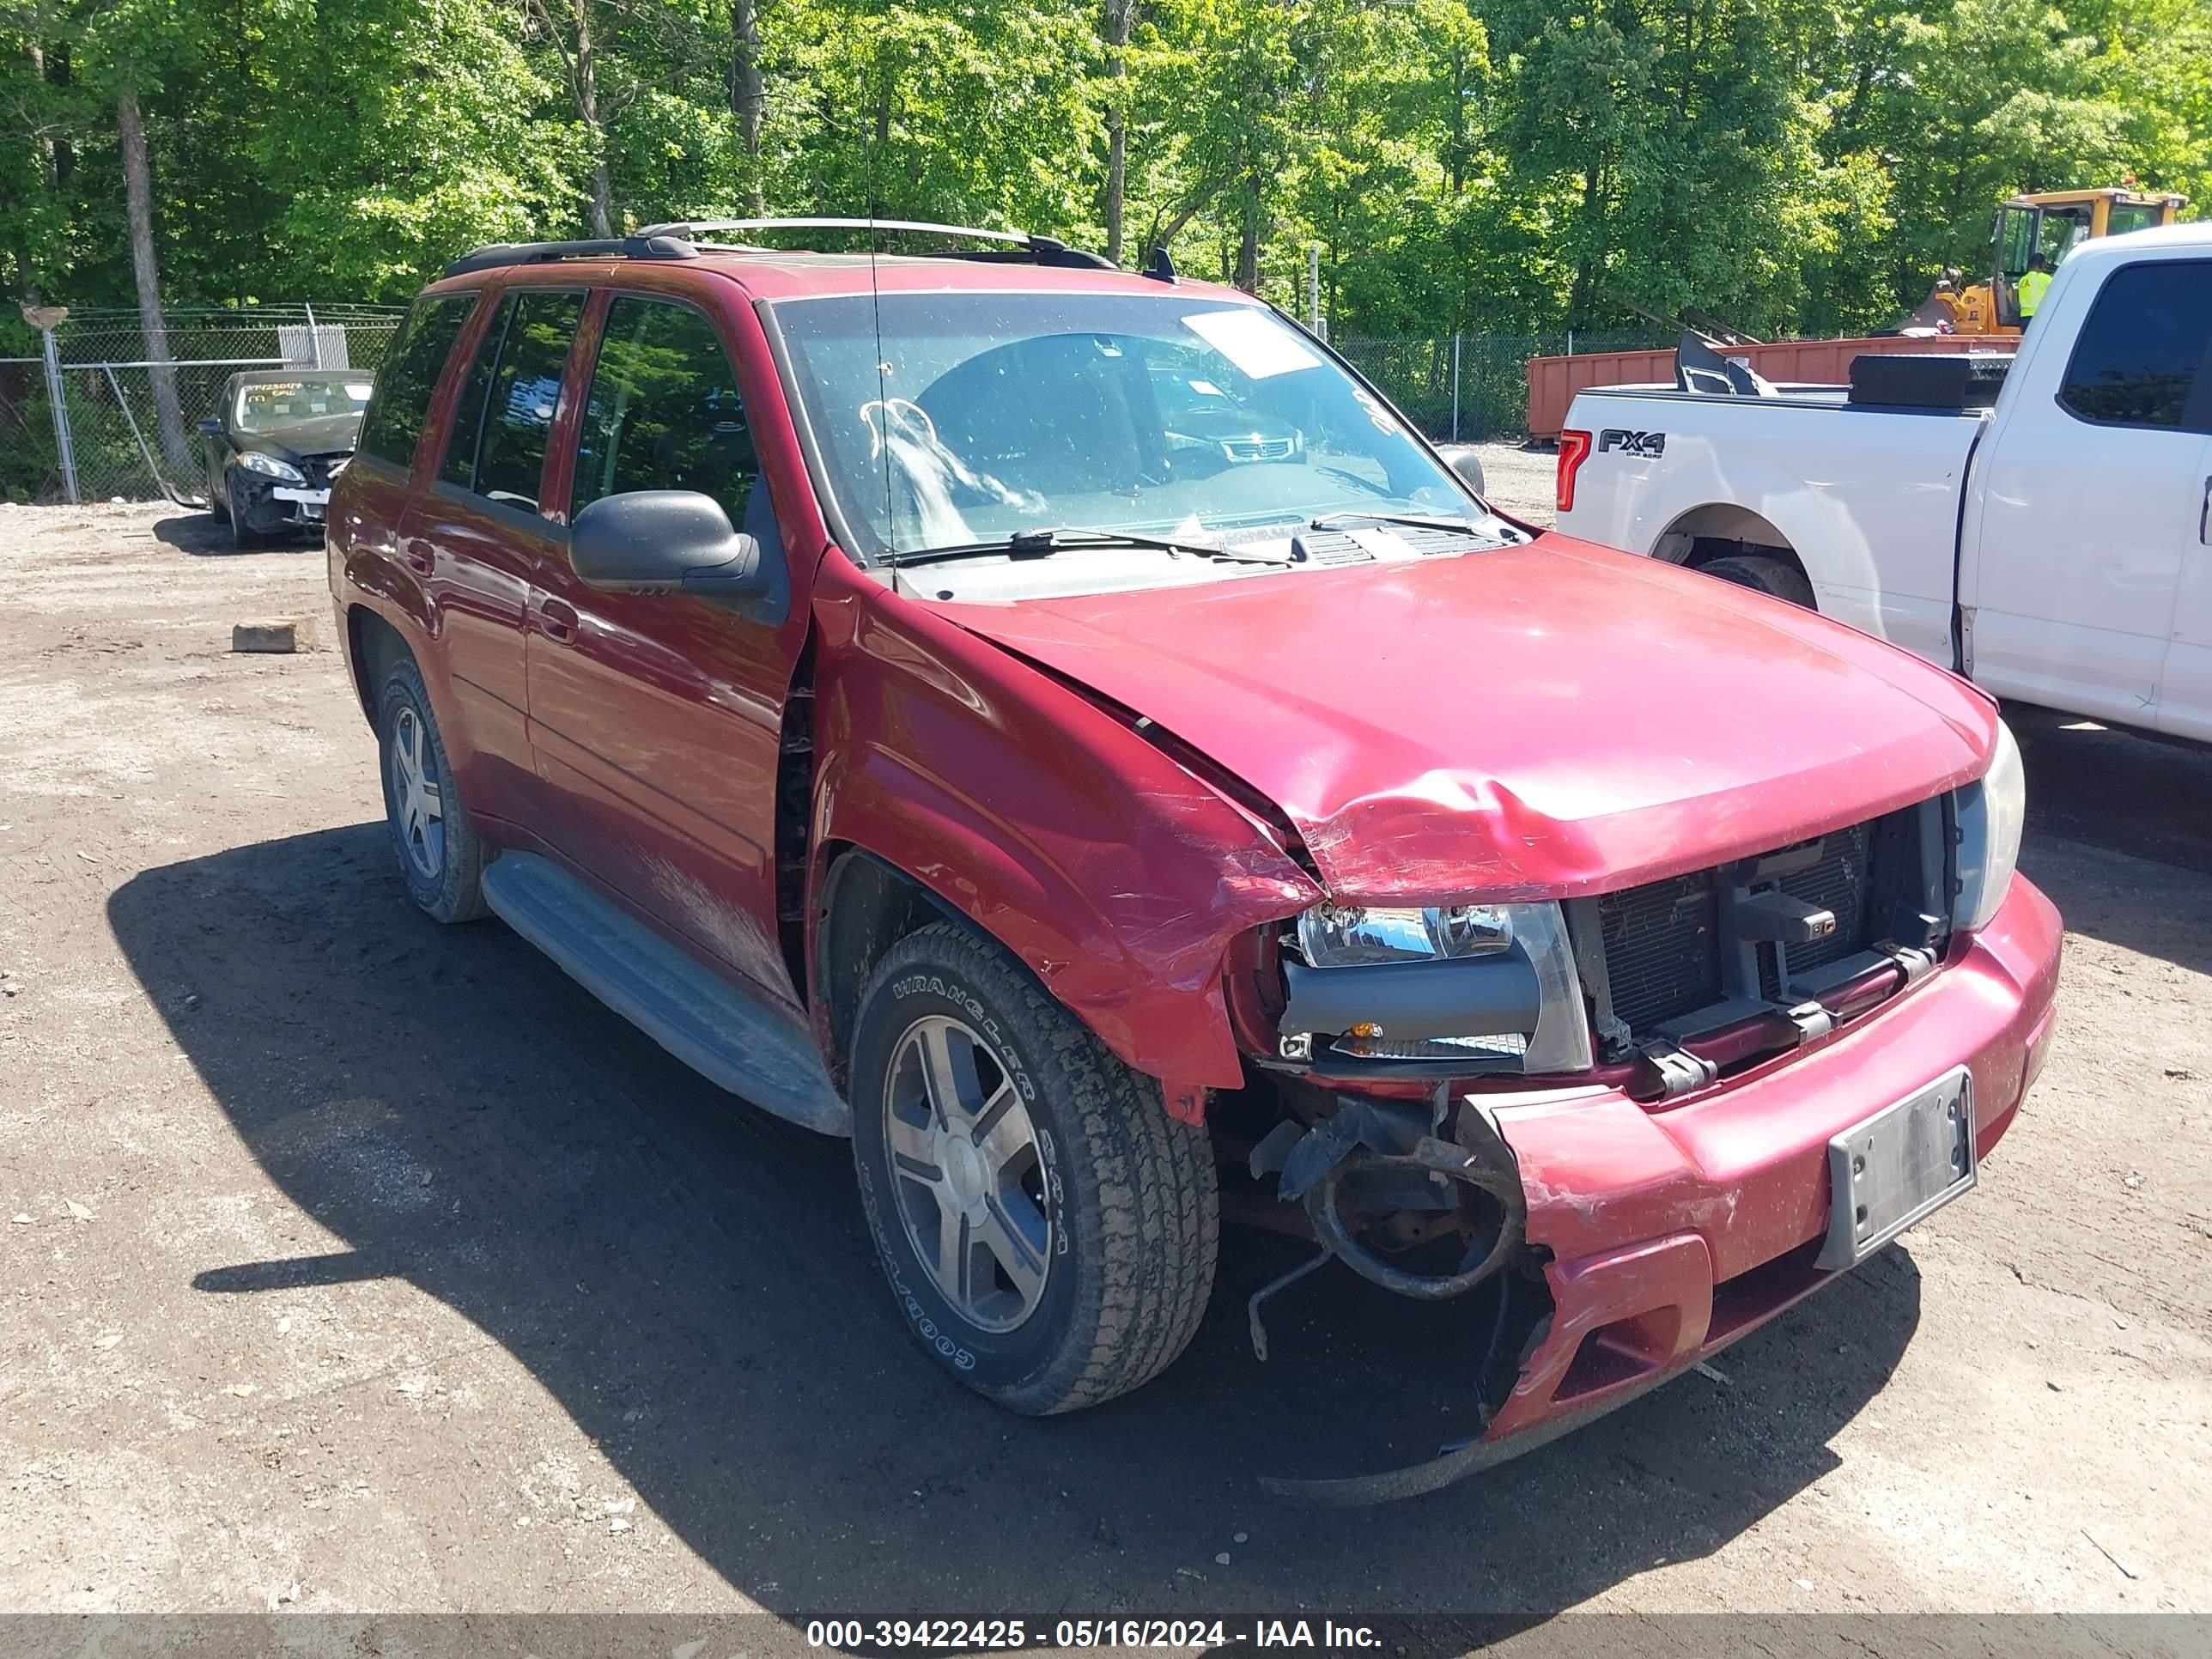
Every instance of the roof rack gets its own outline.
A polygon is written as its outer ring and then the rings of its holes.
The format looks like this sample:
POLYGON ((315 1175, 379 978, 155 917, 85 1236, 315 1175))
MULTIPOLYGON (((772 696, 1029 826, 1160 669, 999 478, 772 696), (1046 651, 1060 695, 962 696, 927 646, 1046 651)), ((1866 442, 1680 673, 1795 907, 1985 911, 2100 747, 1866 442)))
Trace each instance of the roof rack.
POLYGON ((568 260, 617 258, 674 260, 696 258, 699 250, 682 236, 661 234, 661 227, 621 238, 518 244, 494 244, 477 247, 445 267, 442 275, 449 277, 481 270, 521 264, 550 263, 568 260))
POLYGON ((951 257, 991 262, 1029 262, 1042 265, 1109 270, 1119 269, 1112 261, 1089 251, 1074 248, 1055 238, 1030 234, 900 220, 829 217, 792 217, 674 222, 650 226, 622 238, 483 246, 445 266, 446 277, 507 265, 594 259, 685 260, 698 257, 702 249, 774 252, 750 245, 702 242, 700 238, 723 233, 766 230, 829 229, 910 234, 985 241, 997 246, 985 251, 954 252, 951 257))
POLYGON ((702 237, 724 233, 769 230, 823 229, 898 233, 983 241, 1001 246, 986 252, 955 252, 952 257, 991 261, 1025 261, 1047 265, 1112 270, 1119 268, 1099 254, 1073 247, 1059 239, 1029 233, 892 219, 809 216, 687 221, 650 226, 637 233, 640 237, 679 239, 697 243, 702 237))

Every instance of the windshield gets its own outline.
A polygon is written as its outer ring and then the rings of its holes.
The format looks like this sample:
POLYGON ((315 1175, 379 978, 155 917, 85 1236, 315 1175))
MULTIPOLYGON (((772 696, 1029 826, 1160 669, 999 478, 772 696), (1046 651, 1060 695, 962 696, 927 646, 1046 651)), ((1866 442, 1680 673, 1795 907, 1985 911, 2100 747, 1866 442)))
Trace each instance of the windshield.
POLYGON ((826 485, 861 554, 871 558, 1003 541, 1019 532, 1068 527, 1204 539, 1213 532, 1306 522, 1334 513, 1466 515, 1478 509, 1385 406, 1293 329, 1263 308, 1167 291, 1158 296, 1102 294, 903 293, 784 301, 772 308, 792 359, 796 390, 820 450, 826 485))
POLYGON ((240 391, 234 424, 246 432, 262 431, 312 419, 361 413, 365 408, 374 385, 368 375, 330 380, 307 379, 246 384, 240 391))

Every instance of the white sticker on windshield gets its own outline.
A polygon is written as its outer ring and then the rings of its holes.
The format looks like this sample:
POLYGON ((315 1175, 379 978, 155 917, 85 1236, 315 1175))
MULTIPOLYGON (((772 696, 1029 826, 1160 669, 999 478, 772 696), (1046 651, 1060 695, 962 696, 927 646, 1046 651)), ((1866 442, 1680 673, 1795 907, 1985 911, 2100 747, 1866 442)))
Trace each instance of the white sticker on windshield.
POLYGON ((349 396, 354 399, 364 401, 369 398, 373 391, 373 385, 368 383, 348 383, 345 388, 349 396))
POLYGON ((1184 324, 1228 358, 1237 368, 1256 380, 1317 366, 1321 361, 1294 333, 1266 312, 1255 307, 1243 307, 1186 316, 1184 324))

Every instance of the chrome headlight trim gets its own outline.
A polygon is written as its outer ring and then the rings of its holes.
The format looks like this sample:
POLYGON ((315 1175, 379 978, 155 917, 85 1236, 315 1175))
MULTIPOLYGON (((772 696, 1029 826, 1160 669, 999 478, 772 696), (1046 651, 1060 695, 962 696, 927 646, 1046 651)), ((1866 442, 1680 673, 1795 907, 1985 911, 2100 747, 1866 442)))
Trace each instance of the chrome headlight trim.
POLYGON ((1490 956, 1508 951, 1513 940, 1512 912, 1516 907, 1476 904, 1431 907, 1401 907, 1342 905, 1324 902, 1301 913, 1295 921, 1299 948, 1308 965, 1320 969, 1490 956))
MULTIPOLYGON (((1530 903, 1413 908, 1318 905, 1297 918, 1297 939, 1304 961, 1285 968, 1291 994, 1282 1028, 1289 1040, 1348 1036, 1386 1048, 1407 1039, 1437 1044, 1511 1033, 1526 1044, 1491 1044, 1481 1060, 1511 1062, 1529 1073, 1587 1070, 1595 1063, 1589 1022, 1561 907, 1555 901, 1530 903)), ((1409 1054, 1389 1058, 1438 1058, 1409 1054)))
POLYGON ((1957 831, 1956 887, 1952 919, 1954 928, 1972 933, 1988 925, 2005 900, 2015 871, 2025 817, 2025 774, 2017 743, 2007 725, 2000 720, 1991 763, 1984 777, 1957 790, 1954 798, 1957 831))

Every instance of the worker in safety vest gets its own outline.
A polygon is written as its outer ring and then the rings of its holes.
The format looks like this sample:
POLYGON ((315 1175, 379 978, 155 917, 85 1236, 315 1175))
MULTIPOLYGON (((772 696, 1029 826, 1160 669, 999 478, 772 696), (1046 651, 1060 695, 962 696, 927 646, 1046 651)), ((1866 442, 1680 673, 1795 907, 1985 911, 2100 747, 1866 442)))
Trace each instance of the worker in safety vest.
POLYGON ((2023 327, 2033 316, 2045 291, 2053 280, 2046 257, 2039 252, 2031 257, 2029 268, 2018 280, 2016 286, 2017 307, 2023 327))

